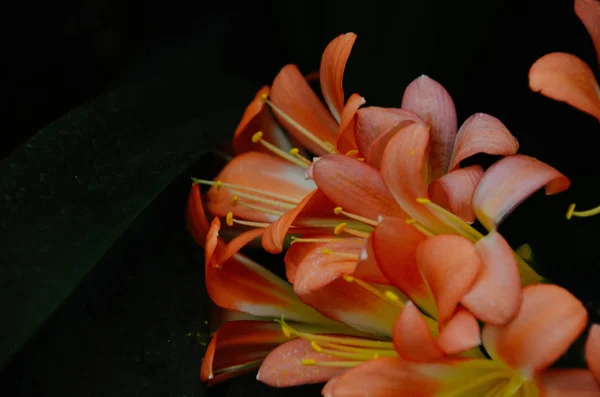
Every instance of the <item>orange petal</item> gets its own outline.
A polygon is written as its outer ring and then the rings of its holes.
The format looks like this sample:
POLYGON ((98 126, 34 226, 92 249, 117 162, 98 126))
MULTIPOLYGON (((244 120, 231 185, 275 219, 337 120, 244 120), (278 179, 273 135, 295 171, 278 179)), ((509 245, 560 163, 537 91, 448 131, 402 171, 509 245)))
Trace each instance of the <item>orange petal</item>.
POLYGON ((353 275, 363 280, 386 285, 392 284, 382 272, 377 261, 373 243, 373 236, 372 232, 364 246, 364 247, 359 256, 359 260, 354 271, 353 275))
POLYGON ((306 359, 311 359, 318 362, 343 361, 342 359, 314 351, 309 341, 298 338, 296 338, 276 348, 269 354, 260 367, 257 379, 258 380, 272 387, 287 387, 325 382, 334 377, 340 375, 345 372, 348 368, 314 366, 310 366, 302 365, 302 361, 306 359))
MULTIPOLYGON (((295 165, 274 156, 258 152, 247 152, 233 158, 223 169, 215 179, 224 182, 288 197, 292 200, 299 201, 315 188, 314 182, 306 180, 303 169, 295 165)), ((264 194, 242 190, 238 192, 234 189, 217 188, 211 187, 206 196, 206 205, 209 212, 216 216, 225 217, 228 212, 232 211, 234 217, 252 221, 271 222, 278 218, 278 216, 243 205, 244 203, 265 208, 269 210, 283 213, 288 210, 282 206, 261 202, 251 198, 246 198, 240 195, 239 204, 232 205, 232 196, 242 192, 265 199, 274 199, 271 195, 264 194)))
POLYGON ((481 343, 481 333, 479 325, 476 318, 466 309, 459 307, 453 315, 442 327, 436 341, 440 349, 445 353, 449 355, 459 354, 480 345, 481 343))
POLYGON ((590 329, 588 337, 586 343, 585 350, 585 354, 588 367, 600 386, 600 324, 593 324, 590 329))
POLYGON ((517 264, 512 249, 501 235, 495 230, 474 244, 482 263, 482 268, 471 290, 462 298, 461 303, 473 313, 479 320, 492 324, 504 324, 513 318, 517 313, 521 299, 521 282, 517 264))
POLYGON ((217 248, 214 259, 210 259, 213 266, 220 266, 225 263, 251 241, 262 236, 265 232, 265 228, 257 228, 241 233, 226 244, 222 244, 217 248))
POLYGON ((350 370, 338 378, 332 388, 331 393, 332 397, 420 397, 437 397, 444 387, 444 382, 454 376, 454 362, 447 360, 437 363, 420 363, 412 362, 398 358, 381 358, 376 360, 372 360, 350 370))
POLYGON ((258 369, 263 359, 275 348, 288 340, 281 331, 280 325, 271 321, 233 321, 222 324, 211 340, 205 353, 200 372, 201 381, 208 381, 210 386, 232 377, 258 369))
POLYGON ((357 145, 355 137, 356 123, 356 115, 359 107, 366 103, 365 99, 356 93, 351 95, 342 113, 342 114, 336 147, 340 153, 345 153, 351 150, 357 150, 357 145))
POLYGON ((376 107, 372 106, 361 109, 357 113, 356 128, 355 135, 357 146, 360 152, 367 157, 367 162, 376 166, 380 164, 384 146, 399 129, 399 127, 414 123, 425 124, 415 113, 403 109, 376 107), (376 142, 379 142, 377 149, 372 148, 376 142))
POLYGON ((475 214, 473 210, 472 203, 473 196, 475 189, 484 173, 482 168, 478 165, 474 165, 469 167, 459 169, 444 175, 431 183, 428 189, 431 200, 459 217, 466 222, 471 223, 475 222, 475 214))
POLYGON ((543 397, 596 397, 600 396, 600 386, 595 382, 593 377, 589 371, 581 369, 554 369, 546 371, 540 376, 544 392, 543 397))
POLYGON ((415 256, 417 247, 426 237, 412 226, 406 224, 404 219, 399 218, 385 217, 371 234, 376 259, 382 272, 389 281, 431 315, 436 313, 435 303, 432 298, 431 293, 418 268, 415 256))
POLYGON ((519 144, 517 140, 500 120, 492 116, 482 113, 476 113, 467 119, 460 128, 457 134, 449 169, 451 171, 458 167, 460 162, 469 157, 479 153, 504 156, 515 154, 518 150, 519 144))
POLYGON ((220 267, 205 265, 205 281, 208 293, 213 302, 223 308, 245 312, 253 315, 276 318, 283 316, 287 319, 315 323, 329 323, 330 321, 319 314, 313 309, 302 303, 293 291, 292 286, 252 260, 238 253, 220 267))
POLYGON ((309 226, 308 222, 313 219, 334 219, 334 222, 341 222, 343 218, 333 214, 335 206, 318 188, 307 195, 302 200, 294 209, 287 212, 266 228, 262 241, 263 248, 268 252, 273 253, 280 253, 283 249, 283 245, 286 235, 297 230, 291 228, 295 224, 309 226))
POLYGON ((600 2, 596 0, 575 0, 574 5, 575 12, 586 28, 594 44, 599 65, 600 65, 600 2))
POLYGON ((439 348, 427 324, 418 308, 412 302, 408 302, 394 323, 393 334, 392 334, 394 346, 396 351, 402 358, 413 361, 429 361, 438 359, 444 357, 444 353, 439 348))
POLYGON ((592 71, 586 63, 574 55, 563 53, 551 53, 540 58, 531 67, 529 73, 529 85, 531 89, 553 99, 567 103, 580 110, 588 113, 600 120, 600 88, 592 71))
POLYGON ((514 155, 499 160, 486 171, 474 193, 473 202, 475 213, 480 222, 489 230, 496 228, 519 204, 544 185, 547 196, 567 190, 570 185, 569 179, 552 167, 536 159, 522 155, 514 155))
MULTIPOLYGON (((291 64, 283 67, 275 79, 272 85, 270 98, 273 104, 295 122, 323 141, 335 144, 339 127, 337 121, 332 117, 308 84, 296 66, 291 64)), ((325 154, 323 149, 305 136, 298 128, 283 117, 277 110, 273 109, 275 116, 288 132, 310 151, 317 155, 325 154)))
POLYGON ((211 223, 209 230, 206 236, 205 248, 204 250, 205 258, 205 262, 206 266, 216 267, 217 256, 215 254, 217 251, 217 249, 222 249, 224 243, 219 237, 219 232, 221 228, 221 223, 219 218, 215 217, 211 223))
POLYGON ((429 134, 425 127, 419 125, 415 128, 408 128, 401 133, 394 135, 385 148, 381 165, 381 175, 387 187, 402 209, 412 218, 421 224, 439 234, 444 233, 452 234, 454 230, 444 224, 428 210, 426 206, 417 202, 417 198, 427 198, 426 167, 425 162, 429 139, 429 134))
POLYGON ((343 88, 343 77, 347 61, 357 36, 353 33, 346 33, 337 37, 328 44, 322 56, 320 68, 320 79, 323 96, 331 112, 336 120, 340 122, 345 100, 343 88))
MULTIPOLYGON (((297 269, 300 264, 305 258, 308 255, 316 249, 315 247, 322 242, 304 242, 298 243, 291 244, 285 255, 284 260, 286 267, 286 278, 291 284, 295 284, 297 269)), ((305 236, 312 238, 329 237, 327 236, 322 236, 317 234, 305 236)))
POLYGON ((429 180, 434 180, 447 172, 450 161, 458 127, 455 107, 452 98, 442 85, 427 76, 423 75, 409 84, 405 90, 401 108, 414 112, 430 126, 431 140, 429 150, 429 180))
POLYGON ((458 304, 463 297, 472 287, 481 268, 481 260, 472 242, 461 236, 453 235, 439 235, 428 238, 419 244, 416 250, 416 261, 423 278, 431 290, 436 303, 439 322, 444 323, 452 316, 458 304))
POLYGON ((283 130, 278 126, 264 102, 263 96, 269 94, 269 87, 263 86, 258 92, 252 102, 248 105, 234 134, 233 143, 234 152, 238 154, 249 151, 260 151, 270 153, 264 146, 253 143, 251 138, 257 131, 263 131, 263 139, 269 142, 285 151, 291 150, 292 146, 283 130))
POLYGON ((205 212, 203 207, 201 194, 200 191, 200 187, 196 184, 194 184, 191 189, 188 197, 187 206, 186 221, 188 229, 192 235, 196 243, 203 247, 205 246, 205 242, 209 227, 205 212))
POLYGON ((331 154, 320 158, 318 162, 313 163, 312 170, 314 180, 319 188, 331 201, 345 210, 374 220, 383 215, 401 216, 405 215, 387 189, 378 171, 374 168, 356 159, 341 154, 331 154))
POLYGON ((546 369, 562 356, 583 331, 587 322, 587 311, 580 301, 566 290, 556 285, 544 284, 537 284, 523 288, 521 306, 515 318, 507 324, 502 326, 486 325, 483 330, 482 337, 484 345, 488 353, 494 358, 502 361, 514 369, 533 373, 546 369))
POLYGON ((333 390, 335 383, 339 380, 339 376, 337 376, 330 379, 327 382, 321 392, 321 394, 325 397, 333 397, 333 390))
POLYGON ((329 318, 339 321, 361 331, 381 336, 390 336, 393 323, 400 310, 400 308, 372 293, 350 279, 344 279, 344 275, 352 274, 357 261, 342 255, 336 255, 335 252, 348 252, 339 250, 347 249, 342 242, 315 244, 297 267, 294 283, 294 290, 300 299, 329 318), (324 248, 335 253, 323 253, 324 248))

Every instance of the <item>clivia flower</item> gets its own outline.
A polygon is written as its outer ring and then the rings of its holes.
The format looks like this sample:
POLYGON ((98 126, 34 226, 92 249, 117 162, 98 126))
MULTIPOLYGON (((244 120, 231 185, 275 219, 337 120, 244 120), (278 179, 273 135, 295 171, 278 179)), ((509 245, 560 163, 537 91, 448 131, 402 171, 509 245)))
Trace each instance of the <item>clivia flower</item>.
MULTIPOLYGON (((529 72, 529 85, 531 89, 553 99, 567 103, 574 107, 595 117, 600 121, 600 87, 594 73, 588 65, 578 57, 567 53, 555 52, 543 56, 534 63, 529 72)), ((575 12, 586 28, 592 39, 600 66, 600 2, 596 0, 575 0, 575 12)), ((567 220, 573 216, 580 217, 587 217, 600 214, 600 206, 584 211, 575 211, 575 204, 571 204, 567 212, 567 220)))

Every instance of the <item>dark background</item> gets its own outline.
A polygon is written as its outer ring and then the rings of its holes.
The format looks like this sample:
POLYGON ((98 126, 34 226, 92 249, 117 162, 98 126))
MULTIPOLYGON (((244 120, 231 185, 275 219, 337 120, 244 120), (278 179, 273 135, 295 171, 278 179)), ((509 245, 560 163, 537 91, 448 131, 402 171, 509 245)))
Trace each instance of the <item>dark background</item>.
MULTIPOLYGON (((566 193, 549 199, 538 193, 511 216, 501 229, 513 246, 531 243, 543 273, 581 297, 595 320, 600 321, 599 271, 600 218, 563 221, 567 204, 576 199, 581 208, 600 204, 598 155, 600 128, 592 117, 528 91, 527 74, 530 65, 546 52, 563 51, 574 53, 598 70, 592 43, 572 10, 572 1, 429 1, 359 2, 355 8, 346 1, 287 3, 279 1, 170 3, 105 0, 42 4, 13 13, 2 54, 8 67, 3 88, 8 103, 1 146, 3 158, 34 133, 69 110, 143 74, 159 74, 180 46, 212 40, 215 26, 223 30, 222 41, 203 55, 212 68, 198 71, 199 78, 240 78, 253 87, 268 83, 285 63, 294 62, 306 73, 317 70, 322 49, 334 36, 351 30, 359 34, 344 77, 346 95, 358 91, 371 105, 399 106, 405 85, 423 73, 443 83, 455 100, 460 122, 474 112, 487 112, 501 119, 521 142, 521 152, 548 162, 571 178, 574 186, 566 193)), ((183 211, 190 176, 210 173, 211 160, 204 159, 171 184, 118 241, 58 312, 0 374, 0 389, 20 396, 53 395, 103 396, 199 396, 207 393, 198 376, 204 345, 202 336, 206 332, 207 298, 202 286, 202 254, 184 232, 183 211)), ((250 375, 208 390, 208 395, 305 395, 309 391, 318 396, 319 386, 277 391, 257 383, 250 375)), ((218 96, 210 89, 196 93, 209 106, 215 99, 237 119, 243 110, 238 104, 250 99, 253 93, 240 89, 218 96)), ((210 122, 212 114, 199 107, 198 115, 210 122)), ((217 133, 230 134, 233 127, 224 124, 217 133)))

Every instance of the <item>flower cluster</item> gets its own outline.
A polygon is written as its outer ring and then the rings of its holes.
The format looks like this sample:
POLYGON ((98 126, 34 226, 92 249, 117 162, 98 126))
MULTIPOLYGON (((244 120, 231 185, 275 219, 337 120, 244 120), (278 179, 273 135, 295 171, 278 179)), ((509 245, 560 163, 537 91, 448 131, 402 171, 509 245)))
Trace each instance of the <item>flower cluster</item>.
MULTIPOLYGON (((478 112, 458 125, 453 99, 441 84, 424 75, 407 85, 399 108, 363 107, 365 100, 355 92, 346 102, 341 82, 356 35, 349 33, 335 38, 324 51, 318 76, 325 105, 295 65, 285 65, 269 87, 262 87, 246 110, 233 138, 234 156, 214 180, 194 179, 187 206, 188 230, 205 250, 205 283, 212 301, 228 315, 208 345, 201 369, 201 379, 212 384, 258 368, 258 380, 277 387, 326 382, 324 396, 530 396, 547 395, 600 396, 600 325, 588 326, 588 314, 580 301, 562 287, 549 283, 530 266, 527 249, 514 251, 497 229, 506 217, 524 200, 542 187, 550 195, 569 188, 569 179, 542 161, 517 153, 519 144, 504 124, 495 117, 478 112), (268 253, 284 253, 286 282, 239 251, 250 242, 258 242, 268 253), (588 333, 585 346, 587 369, 560 369, 550 368, 584 332, 588 333), (480 152, 500 158, 485 170, 480 165, 460 166, 464 160, 480 152), (209 186, 202 196, 200 185, 209 186)), ((563 99, 600 118, 600 99, 597 85, 577 91, 564 86, 570 75, 560 62, 576 62, 562 54, 545 62, 543 57, 531 70, 531 86, 547 95, 563 99), (558 85, 552 72, 566 76, 558 85)), ((590 31, 598 46, 600 19, 599 2, 576 0, 592 27, 590 31)))

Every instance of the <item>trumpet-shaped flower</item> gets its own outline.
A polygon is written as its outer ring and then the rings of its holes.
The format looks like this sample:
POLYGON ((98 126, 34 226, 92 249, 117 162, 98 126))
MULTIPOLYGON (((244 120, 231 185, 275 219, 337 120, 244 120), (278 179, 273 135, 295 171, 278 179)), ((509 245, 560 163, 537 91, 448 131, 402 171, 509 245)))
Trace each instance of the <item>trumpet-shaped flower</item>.
MULTIPOLYGON (((537 284, 524 288, 522 304, 516 317, 510 322, 501 326, 485 325, 482 336, 483 343, 491 359, 463 358, 444 358, 429 341, 424 329, 417 335, 411 335, 412 339, 396 344, 398 352, 402 358, 383 358, 371 361, 355 368, 334 379, 324 390, 324 395, 334 397, 370 396, 375 397, 396 396, 426 397, 441 396, 525 396, 600 396, 600 387, 589 370, 577 369, 548 369, 569 347, 584 330, 587 322, 587 313, 582 304, 566 290, 554 285, 537 284), (408 359, 405 350, 409 350, 414 354, 408 359)), ((588 360, 596 360, 598 348, 591 337, 588 341, 588 360)), ((402 335, 414 333, 414 326, 402 335)))
MULTIPOLYGON (((534 63, 529 72, 529 85, 531 89, 553 99, 567 103, 574 107, 595 117, 600 121, 600 87, 592 70, 583 60, 571 54, 555 52, 543 56, 534 63)), ((599 63, 600 65, 600 0, 575 0, 575 13, 583 23, 590 35, 594 44, 599 63)), ((575 204, 571 204, 566 216, 569 220, 572 216, 585 217, 600 214, 600 206, 584 211, 575 211, 575 204)))

